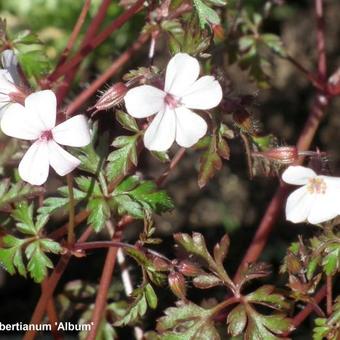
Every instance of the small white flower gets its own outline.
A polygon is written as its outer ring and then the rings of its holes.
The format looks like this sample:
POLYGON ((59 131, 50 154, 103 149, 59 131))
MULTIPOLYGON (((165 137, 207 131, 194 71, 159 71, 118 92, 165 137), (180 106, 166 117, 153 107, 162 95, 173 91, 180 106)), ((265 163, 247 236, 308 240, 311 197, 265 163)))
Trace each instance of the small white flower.
POLYGON ((90 144, 90 134, 86 118, 82 115, 75 116, 56 126, 56 108, 57 104, 55 94, 49 90, 34 93, 26 97, 25 102, 25 107, 17 103, 11 104, 5 113, 1 121, 1 128, 4 133, 9 136, 21 139, 34 141, 22 159, 18 168, 20 177, 24 180, 34 185, 42 185, 47 179, 50 165, 61 177, 68 174, 80 164, 80 161, 62 148, 58 144, 76 147, 82 147, 90 144))
POLYGON ((149 150, 160 151, 164 151, 170 148, 175 140, 181 147, 190 147, 206 134, 207 128, 207 124, 204 119, 189 109, 207 110, 216 107, 220 102, 222 98, 222 90, 220 85, 216 79, 212 76, 204 76, 198 79, 200 71, 198 60, 184 53, 177 53, 170 61, 167 67, 166 71, 164 91, 152 86, 144 85, 132 89, 125 95, 125 101, 127 112, 132 116, 136 118, 144 118, 156 114, 150 125, 147 129, 144 136, 144 144, 149 150))
POLYGON ((318 175, 311 169, 301 166, 290 166, 282 173, 282 179, 287 183, 295 185, 301 185, 303 186, 289 195, 286 206, 286 219, 294 223, 299 223, 307 220, 310 224, 318 224, 332 219, 340 214, 340 178, 328 176, 318 175))
POLYGON ((17 85, 19 85, 20 79, 17 68, 18 62, 16 56, 12 50, 6 50, 1 53, 0 58, 4 69, 0 69, 0 119, 12 102, 15 102, 15 98, 20 98, 24 97, 24 95, 17 85))

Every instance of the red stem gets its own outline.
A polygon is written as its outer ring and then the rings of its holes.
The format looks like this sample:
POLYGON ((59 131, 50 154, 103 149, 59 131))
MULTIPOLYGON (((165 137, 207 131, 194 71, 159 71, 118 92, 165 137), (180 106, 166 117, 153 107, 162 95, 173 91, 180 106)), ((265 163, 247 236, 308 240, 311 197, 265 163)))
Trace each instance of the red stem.
POLYGON ((85 20, 91 4, 91 0, 85 0, 85 1, 80 14, 74 27, 70 37, 64 50, 61 55, 57 68, 62 64, 65 62, 68 57, 69 53, 73 47, 83 25, 85 20))
MULTIPOLYGON (((52 273, 46 281, 46 284, 44 284, 39 300, 36 306, 31 319, 30 324, 40 324, 45 312, 48 302, 51 298, 57 285, 69 262, 71 258, 71 254, 67 253, 61 257, 59 261, 55 267, 52 273)), ((88 227, 78 240, 78 242, 82 242, 86 241, 92 232, 92 228, 88 227)), ((36 330, 30 330, 25 333, 24 340, 33 340, 36 335, 36 330)))
POLYGON ((118 29, 142 8, 144 0, 138 0, 132 7, 123 13, 107 27, 100 33, 95 37, 89 40, 75 55, 70 61, 63 64, 52 73, 48 78, 48 82, 53 82, 70 71, 84 59, 91 51, 97 47, 107 39, 112 33, 118 29))
POLYGON ((295 316, 292 323, 295 328, 297 328, 313 311, 315 307, 314 304, 319 304, 326 295, 326 286, 324 285, 317 293, 314 298, 314 302, 313 303, 309 303, 304 309, 295 316))
POLYGON ((67 108, 66 115, 71 115, 89 99, 92 95, 96 93, 97 90, 108 80, 126 63, 130 60, 132 55, 142 47, 144 43, 148 40, 150 34, 142 34, 132 46, 117 58, 109 68, 86 89, 77 96, 67 108))
POLYGON ((333 278, 331 275, 327 275, 326 279, 327 295, 327 314, 328 316, 332 314, 333 310, 333 305, 332 307, 333 299, 333 278))
MULTIPOLYGON (((108 250, 100 281, 98 292, 96 298, 94 310, 92 316, 91 322, 92 326, 90 331, 87 337, 87 340, 95 340, 99 326, 103 317, 104 312, 107 301, 107 293, 110 285, 115 264, 117 255, 118 247, 113 247, 108 250)), ((121 230, 117 230, 111 242, 120 242, 122 235, 121 230)))
POLYGON ((327 67, 326 54, 325 31, 324 13, 323 8, 323 0, 315 0, 316 27, 317 30, 316 35, 317 42, 318 60, 318 69, 319 79, 325 82, 327 78, 327 67))

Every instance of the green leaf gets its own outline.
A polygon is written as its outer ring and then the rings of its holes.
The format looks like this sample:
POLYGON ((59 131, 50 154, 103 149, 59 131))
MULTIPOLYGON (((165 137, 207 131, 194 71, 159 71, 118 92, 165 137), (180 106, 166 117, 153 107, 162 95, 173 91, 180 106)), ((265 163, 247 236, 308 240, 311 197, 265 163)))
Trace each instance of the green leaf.
POLYGON ((121 110, 117 110, 116 113, 116 118, 118 122, 122 125, 122 127, 132 132, 139 132, 139 129, 135 119, 130 115, 121 110))
POLYGON ((203 188, 216 173, 218 171, 222 168, 222 161, 217 151, 217 138, 214 134, 211 139, 210 145, 207 151, 202 154, 200 161, 200 166, 198 178, 198 184, 200 188, 203 188))
POLYGON ((286 52, 283 46, 283 45, 282 41, 280 37, 274 34, 262 34, 261 37, 262 41, 275 53, 282 57, 284 57, 286 56, 286 52))
POLYGON ((110 217, 111 213, 110 212, 110 208, 108 204, 104 198, 91 198, 88 203, 87 207, 90 212, 88 219, 88 222, 96 232, 98 232, 104 227, 105 223, 110 217))
POLYGON ((214 275, 210 274, 202 274, 195 277, 194 277, 193 281, 193 285, 198 288, 201 289, 206 289, 221 285, 223 285, 223 283, 221 280, 221 279, 214 275))
POLYGON ((17 225, 18 230, 19 230, 23 233, 29 235, 36 235, 38 230, 36 228, 35 224, 33 220, 33 204, 29 205, 28 204, 28 203, 24 201, 18 204, 12 214, 13 218, 18 222, 17 225))
POLYGON ((149 284, 146 284, 144 288, 145 292, 145 294, 148 304, 151 307, 149 308, 156 309, 157 307, 158 301, 157 296, 152 286, 148 283, 149 284))
POLYGON ((35 196, 43 192, 43 188, 34 187, 26 183, 22 182, 14 183, 10 183, 10 179, 5 179, 0 182, 0 206, 1 208, 5 207, 10 204, 21 201, 26 198, 35 196))
POLYGON ((17 270, 20 275, 26 277, 26 270, 23 262, 21 245, 22 246, 25 241, 10 235, 6 235, 2 240, 6 248, 0 248, 0 262, 3 267, 13 276, 17 270))
POLYGON ((289 303, 285 301, 285 297, 282 295, 277 293, 273 293, 275 289, 275 287, 271 285, 264 285, 255 291, 251 293, 246 296, 247 301, 258 304, 264 305, 271 308, 282 311, 283 310, 288 310, 289 308, 289 303))
POLYGON ((324 251, 324 256, 322 260, 322 265, 324 270, 327 275, 333 275, 338 271, 340 270, 340 243, 334 243, 327 246, 324 251))
POLYGON ((228 315, 227 319, 228 329, 228 333, 232 335, 233 336, 237 336, 242 334, 243 333, 246 326, 247 320, 247 315, 245 309, 245 307, 241 304, 231 310, 228 315))
POLYGON ((170 307, 165 310, 165 315, 158 320, 156 329, 161 334, 161 339, 168 340, 198 339, 207 340, 219 340, 220 338, 219 334, 214 324, 213 317, 213 310, 206 309, 202 308, 195 304, 190 302, 184 304, 180 302, 177 302, 177 307, 170 307))
POLYGON ((142 287, 135 290, 132 294, 135 298, 133 302, 129 307, 127 311, 123 317, 114 323, 115 326, 119 326, 130 325, 135 323, 142 318, 145 314, 149 305, 154 310, 157 306, 157 297, 151 285, 147 284, 142 287))
POLYGON ((207 262, 209 265, 214 263, 213 259, 207 249, 207 248, 203 235, 199 233, 195 232, 192 234, 192 238, 189 234, 181 233, 176 233, 174 236, 175 241, 181 246, 182 246, 184 250, 190 254, 192 254, 199 257, 203 260, 207 262))
POLYGON ((38 283, 42 282, 45 277, 47 276, 47 272, 48 268, 53 268, 53 264, 49 258, 48 258, 40 247, 40 243, 38 240, 37 242, 33 242, 26 248, 25 253, 29 261, 27 267, 33 280, 38 283))
POLYGON ((130 169, 132 165, 136 166, 138 161, 137 150, 137 143, 139 136, 139 134, 131 136, 121 136, 115 139, 112 145, 119 149, 112 152, 108 157, 108 164, 106 170, 106 174, 110 182, 118 178, 126 175, 130 169))
POLYGON ((226 233, 222 238, 220 242, 221 243, 217 243, 214 248, 214 258, 216 263, 222 266, 223 266, 223 263, 227 255, 229 249, 230 241, 229 237, 226 233))
POLYGON ((156 184, 151 181, 140 181, 137 176, 130 176, 122 181, 113 192, 110 204, 118 211, 119 215, 128 214, 136 218, 142 219, 145 215, 145 210, 149 210, 158 213, 158 214, 164 212, 171 210, 174 206, 172 200, 166 192, 162 190, 158 190, 156 184))
POLYGON ((220 19, 218 15, 215 10, 211 8, 201 0, 193 0, 193 3, 197 12, 199 18, 200 26, 203 29, 206 25, 213 24, 220 24, 220 19))

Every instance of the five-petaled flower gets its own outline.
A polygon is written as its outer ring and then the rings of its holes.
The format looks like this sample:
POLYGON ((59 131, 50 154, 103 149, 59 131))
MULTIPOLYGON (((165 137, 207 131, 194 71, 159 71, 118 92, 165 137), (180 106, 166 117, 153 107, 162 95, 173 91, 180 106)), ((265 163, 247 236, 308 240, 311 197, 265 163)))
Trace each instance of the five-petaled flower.
POLYGON ((307 221, 312 224, 318 224, 332 219, 340 214, 340 178, 336 177, 317 175, 312 169, 301 166, 290 166, 283 172, 282 177, 284 182, 295 185, 301 185, 303 186, 289 195, 286 206, 286 219, 294 223, 298 223, 307 221))
POLYGON ((67 120, 56 126, 56 96, 51 90, 46 90, 34 93, 26 97, 24 106, 20 104, 16 103, 11 104, 5 113, 1 121, 1 128, 4 133, 9 136, 21 139, 34 141, 25 154, 19 165, 19 174, 22 179, 34 185, 42 185, 47 179, 50 165, 61 177, 68 174, 80 164, 80 161, 62 148, 58 144, 76 147, 82 147, 90 144, 90 134, 86 118, 82 115, 75 116, 67 120))
POLYGON ((222 98, 222 90, 220 85, 216 79, 212 76, 204 76, 198 79, 200 71, 198 60, 184 53, 177 53, 170 61, 166 70, 165 83, 164 90, 148 85, 139 86, 128 91, 125 97, 125 101, 127 112, 132 116, 136 118, 144 118, 156 114, 153 120, 145 132, 144 137, 144 144, 149 150, 162 151, 169 149, 175 140, 181 147, 190 147, 206 134, 207 128, 207 124, 204 119, 189 109, 209 110, 217 106, 220 102, 222 98))
POLYGON ((0 119, 10 105, 12 103, 22 99, 26 96, 19 87, 20 79, 19 74, 17 69, 18 63, 16 56, 12 50, 6 50, 1 53, 1 62, 4 69, 0 69, 0 119))

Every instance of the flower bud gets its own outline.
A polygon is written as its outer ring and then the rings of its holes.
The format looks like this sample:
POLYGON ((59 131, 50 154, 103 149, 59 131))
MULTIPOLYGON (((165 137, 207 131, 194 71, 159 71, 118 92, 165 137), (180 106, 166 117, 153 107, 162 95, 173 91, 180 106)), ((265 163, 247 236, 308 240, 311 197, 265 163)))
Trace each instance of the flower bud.
POLYGON ((182 300, 185 300, 186 298, 186 285, 184 276, 180 273, 174 271, 170 273, 168 277, 168 281, 170 288, 174 294, 175 295, 182 300))
POLYGON ((169 263, 163 259, 155 256, 152 261, 153 261, 153 265, 154 265, 157 271, 168 271, 169 269, 169 263))
POLYGON ((122 103, 124 97, 128 90, 128 88, 124 83, 120 82, 118 82, 110 87, 105 91, 102 93, 99 99, 96 103, 91 109, 95 109, 95 113, 96 112, 104 110, 107 110, 122 103))
POLYGON ((340 93, 340 68, 338 68, 329 79, 328 82, 328 90, 331 95, 339 95, 340 93))
POLYGON ((286 146, 284 147, 280 147, 274 148, 261 152, 253 152, 252 155, 256 157, 259 157, 264 158, 270 161, 275 161, 282 164, 291 164, 297 160, 299 156, 297 148, 294 146, 286 146))
POLYGON ((190 276, 191 277, 199 275, 201 273, 201 269, 198 266, 187 260, 183 260, 178 264, 177 268, 179 272, 186 276, 190 276))

